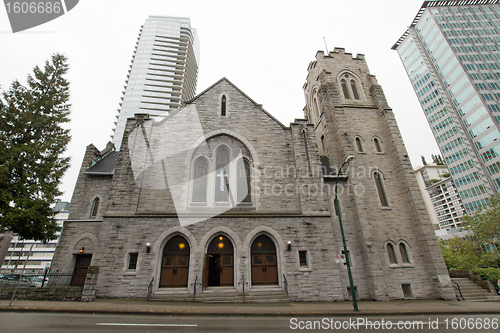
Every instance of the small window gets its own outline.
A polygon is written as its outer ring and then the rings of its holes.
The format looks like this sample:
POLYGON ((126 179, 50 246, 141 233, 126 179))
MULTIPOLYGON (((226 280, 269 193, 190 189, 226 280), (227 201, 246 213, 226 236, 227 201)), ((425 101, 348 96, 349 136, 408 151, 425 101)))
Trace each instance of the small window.
POLYGON ((357 88, 356 83, 354 80, 351 80, 351 86, 354 98, 354 99, 358 100, 360 99, 357 88))
POLYGON ((308 251, 299 251, 299 263, 301 268, 305 268, 308 267, 307 252, 308 251))
POLYGON ((321 136, 321 144, 324 156, 325 154, 326 156, 326 151, 325 140, 324 136, 325 135, 321 136))
POLYGON ((98 212, 100 200, 99 198, 95 198, 92 205, 91 213, 91 217, 96 217, 98 212))
POLYGON ((381 151, 382 153, 380 142, 378 138, 374 138, 374 143, 376 150, 376 152, 380 153, 381 151))
POLYGON ((408 254, 406 248, 406 246, 402 243, 400 243, 399 248, 403 264, 404 263, 410 263, 409 261, 408 254))
POLYGON ((138 257, 138 253, 129 253, 128 268, 128 270, 136 270, 137 266, 138 257))
POLYGON ((359 152, 363 152, 363 149, 361 139, 358 137, 355 138, 355 139, 357 151, 359 152))
POLYGON ((411 286, 411 284, 401 284, 402 289, 404 297, 405 298, 413 298, 413 292, 411 286))
POLYGON ((350 99, 350 96, 349 91, 347 86, 347 82, 343 79, 341 81, 341 85, 345 100, 346 99, 350 99))
POLYGON ((221 101, 221 116, 226 116, 226 99, 225 95, 223 95, 221 101))
POLYGON ((395 255, 394 248, 392 244, 387 244, 387 251, 389 258, 391 264, 397 264, 396 258, 395 255))
POLYGON ((388 207, 388 202, 384 187, 382 182, 382 178, 380 173, 379 172, 375 172, 373 175, 374 177, 381 204, 384 207, 388 207))

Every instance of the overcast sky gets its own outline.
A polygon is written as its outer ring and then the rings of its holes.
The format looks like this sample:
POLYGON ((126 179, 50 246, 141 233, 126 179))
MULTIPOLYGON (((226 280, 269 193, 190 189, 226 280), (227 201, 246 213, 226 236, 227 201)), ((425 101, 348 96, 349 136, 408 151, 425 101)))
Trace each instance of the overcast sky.
POLYGON ((306 1, 258 0, 247 1, 167 0, 81 0, 73 10, 52 21, 24 32, 12 34, 5 8, 0 8, 0 85, 6 90, 16 78, 22 83, 35 65, 42 66, 52 53, 63 53, 69 58, 70 70, 67 77, 71 83, 71 127, 72 139, 67 152, 72 157, 71 168, 64 177, 61 200, 70 201, 86 146, 91 143, 103 150, 110 137, 140 27, 149 15, 177 16, 190 17, 192 26, 197 29, 201 47, 197 93, 201 92, 223 77, 227 78, 267 111, 287 126, 297 118, 303 118, 304 97, 302 87, 305 81, 309 62, 314 61, 317 50, 326 50, 324 38, 330 51, 335 47, 342 47, 354 56, 358 53, 365 54, 371 73, 377 77, 395 114, 407 149, 414 167, 421 165, 420 157, 440 153, 396 51, 390 49, 414 18, 423 0, 310 0, 306 1))

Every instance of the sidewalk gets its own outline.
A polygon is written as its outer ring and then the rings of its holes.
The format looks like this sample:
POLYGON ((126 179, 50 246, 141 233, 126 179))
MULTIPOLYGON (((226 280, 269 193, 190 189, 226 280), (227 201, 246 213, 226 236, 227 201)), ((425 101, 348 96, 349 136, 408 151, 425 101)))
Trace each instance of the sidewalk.
POLYGON ((0 300, 0 311, 4 312, 19 311, 35 311, 114 314, 124 314, 195 315, 254 316, 327 316, 331 317, 340 316, 355 316, 409 315, 464 314, 500 314, 500 302, 490 301, 479 302, 465 301, 417 300, 405 300, 384 302, 368 301, 358 301, 359 312, 354 312, 352 302, 330 302, 324 303, 302 302, 272 303, 228 303, 172 302, 119 299, 98 299, 92 302, 79 302, 14 300, 9 308, 9 300, 0 300))

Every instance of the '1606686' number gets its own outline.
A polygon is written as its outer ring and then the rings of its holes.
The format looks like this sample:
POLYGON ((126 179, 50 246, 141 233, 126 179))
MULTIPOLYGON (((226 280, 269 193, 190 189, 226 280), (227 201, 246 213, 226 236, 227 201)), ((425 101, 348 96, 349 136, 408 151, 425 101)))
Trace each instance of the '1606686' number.
POLYGON ((30 13, 32 14, 39 13, 45 13, 49 14, 54 13, 59 13, 63 10, 59 1, 54 3, 50 2, 8 2, 5 4, 8 14, 14 13, 17 14, 21 13, 24 14, 30 13))

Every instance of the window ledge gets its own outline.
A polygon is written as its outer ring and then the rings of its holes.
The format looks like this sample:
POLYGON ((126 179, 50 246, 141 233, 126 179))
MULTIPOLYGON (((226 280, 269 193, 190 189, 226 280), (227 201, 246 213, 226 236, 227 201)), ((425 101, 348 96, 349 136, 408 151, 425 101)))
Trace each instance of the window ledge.
POLYGON ((137 274, 138 273, 134 270, 135 271, 130 270, 132 271, 125 271, 127 272, 123 273, 123 276, 136 276, 137 274))
POLYGON ((380 208, 383 210, 393 210, 391 209, 393 208, 384 206, 380 208))
POLYGON ((312 269, 308 267, 303 267, 305 268, 299 268, 299 272, 312 272, 312 269))

